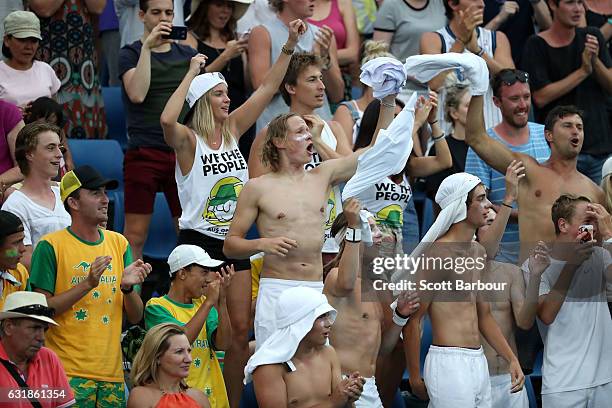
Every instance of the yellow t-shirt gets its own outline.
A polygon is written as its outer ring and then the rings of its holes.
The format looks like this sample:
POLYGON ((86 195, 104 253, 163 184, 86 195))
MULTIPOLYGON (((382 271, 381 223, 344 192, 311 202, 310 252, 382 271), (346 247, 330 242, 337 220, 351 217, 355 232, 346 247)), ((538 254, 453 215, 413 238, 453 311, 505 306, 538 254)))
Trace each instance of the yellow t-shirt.
POLYGON ((117 232, 100 230, 100 239, 95 242, 86 242, 75 235, 68 228, 48 234, 40 239, 32 256, 31 283, 33 288, 38 288, 56 295, 65 292, 87 278, 91 264, 99 256, 111 256, 112 260, 106 271, 102 274, 99 285, 74 304, 69 310, 54 317, 59 326, 50 328, 46 335, 46 346, 56 352, 63 364, 66 374, 70 377, 80 377, 99 381, 124 382, 122 358, 120 343, 123 312, 123 296, 120 287, 123 269, 132 262, 131 251, 127 239, 117 232))
POLYGON ((6 297, 10 294, 19 291, 30 291, 29 281, 28 283, 29 274, 25 266, 19 263, 16 269, 8 270, 5 272, 0 272, 0 275, 7 273, 12 277, 0 276, 1 285, 0 300, 0 309, 3 308, 6 297))
MULTIPOLYGON (((189 375, 186 382, 189 386, 200 390, 206 394, 212 408, 229 408, 229 403, 221 369, 211 343, 212 335, 218 323, 217 311, 212 307, 206 322, 192 346, 191 356, 193 360, 189 371, 189 375)), ((147 330, 158 324, 165 323, 173 323, 183 326, 191 320, 205 300, 204 296, 198 299, 192 299, 192 304, 185 304, 174 301, 167 296, 152 298, 147 302, 145 309, 145 325, 147 330)))

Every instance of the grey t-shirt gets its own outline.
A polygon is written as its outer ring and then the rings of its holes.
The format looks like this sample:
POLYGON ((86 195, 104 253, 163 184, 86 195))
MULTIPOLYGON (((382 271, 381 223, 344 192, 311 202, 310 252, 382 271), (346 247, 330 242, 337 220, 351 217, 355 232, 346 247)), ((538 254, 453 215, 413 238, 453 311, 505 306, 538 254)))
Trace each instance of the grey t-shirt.
POLYGON ((405 0, 385 0, 378 11, 374 29, 380 31, 393 33, 390 48, 390 52, 403 63, 407 57, 420 54, 419 45, 421 36, 424 32, 435 31, 443 27, 447 21, 442 0, 429 0, 423 8, 417 9, 408 4, 405 0))

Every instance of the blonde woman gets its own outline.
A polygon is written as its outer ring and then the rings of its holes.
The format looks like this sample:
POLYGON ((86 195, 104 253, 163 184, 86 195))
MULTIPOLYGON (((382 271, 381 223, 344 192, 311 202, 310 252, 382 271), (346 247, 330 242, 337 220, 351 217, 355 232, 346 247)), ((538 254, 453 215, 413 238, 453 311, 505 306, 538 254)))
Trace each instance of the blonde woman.
POLYGON ((300 20, 294 20, 289 25, 288 38, 278 58, 261 85, 243 105, 230 113, 227 82, 220 73, 215 72, 198 75, 206 60, 205 55, 199 54, 192 58, 189 70, 179 86, 170 98, 160 118, 166 143, 175 150, 177 163, 175 173, 182 214, 179 220, 179 230, 178 245, 187 244, 200 246, 213 258, 233 265, 237 271, 235 277, 236 284, 231 286, 228 295, 228 309, 232 326, 233 342, 226 354, 224 372, 230 405, 238 404, 242 388, 243 371, 248 357, 248 332, 249 326, 251 281, 249 260, 228 259, 223 253, 223 243, 233 217, 239 194, 248 179, 247 163, 238 147, 238 140, 254 123, 277 92, 288 66, 299 37, 306 29, 305 23, 300 20), (191 110, 187 114, 183 125, 177 121, 186 99, 191 110))
POLYGON ((182 328, 175 324, 165 323, 153 327, 146 334, 142 344, 134 359, 131 374, 134 387, 130 393, 127 404, 127 408, 211 408, 208 400, 202 391, 188 387, 185 381, 192 361, 190 344, 182 328))

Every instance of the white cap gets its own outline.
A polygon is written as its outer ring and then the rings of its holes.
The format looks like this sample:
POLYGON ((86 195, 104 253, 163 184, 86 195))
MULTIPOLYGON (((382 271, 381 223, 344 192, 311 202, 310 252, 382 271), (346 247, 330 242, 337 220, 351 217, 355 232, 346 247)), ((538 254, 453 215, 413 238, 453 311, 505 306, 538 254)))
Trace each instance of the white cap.
POLYGON ((602 169, 602 179, 606 177, 608 175, 612 174, 612 157, 611 155, 604 163, 602 169))
POLYGON ((218 267, 224 263, 224 261, 212 259, 205 250, 195 245, 178 245, 171 253, 168 258, 168 262, 170 269, 170 277, 177 271, 192 264, 196 264, 203 267, 212 268, 218 267))
POLYGON ((211 89, 219 84, 224 83, 227 87, 227 83, 223 75, 219 72, 211 72, 198 75, 192 81, 189 88, 186 98, 188 104, 190 109, 194 106, 197 101, 207 92, 211 89))

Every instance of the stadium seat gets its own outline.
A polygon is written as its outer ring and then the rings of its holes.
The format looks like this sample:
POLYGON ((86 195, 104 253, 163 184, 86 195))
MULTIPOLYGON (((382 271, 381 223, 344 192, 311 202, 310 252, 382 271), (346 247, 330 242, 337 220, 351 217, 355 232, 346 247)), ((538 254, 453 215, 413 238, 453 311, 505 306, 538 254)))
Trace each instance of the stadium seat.
POLYGON ((121 92, 123 87, 102 87, 102 94, 104 101, 107 125, 108 129, 108 138, 118 141, 122 149, 125 150, 127 145, 127 128, 125 112, 121 92))
POLYGON ((124 221, 123 168, 123 152, 118 142, 114 140, 74 139, 68 139, 69 145, 75 166, 89 165, 97 169, 104 177, 117 180, 119 182, 119 186, 117 190, 107 191, 109 199, 112 203, 113 209, 113 218, 109 224, 109 229, 119 232, 123 232, 124 221))
POLYGON ((116 140, 78 139, 68 139, 69 144, 75 166, 89 165, 97 169, 104 177, 117 180, 119 184, 118 190, 123 190, 123 152, 119 144, 116 140))
POLYGON ((144 246, 143 253, 146 256, 153 259, 166 261, 169 255, 176 245, 177 241, 177 236, 175 227, 172 216, 165 197, 163 193, 157 192, 155 199, 154 210, 150 224, 148 236, 144 246))

